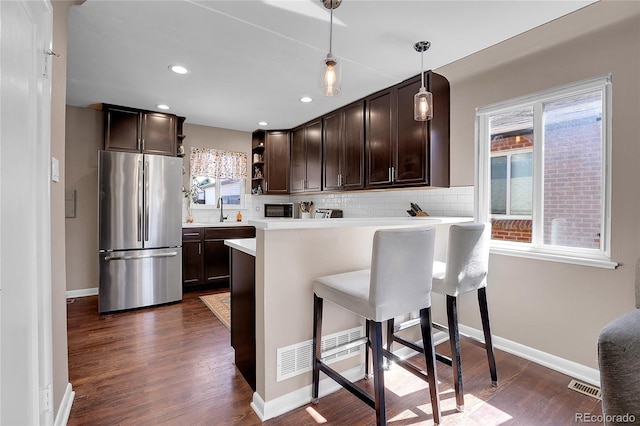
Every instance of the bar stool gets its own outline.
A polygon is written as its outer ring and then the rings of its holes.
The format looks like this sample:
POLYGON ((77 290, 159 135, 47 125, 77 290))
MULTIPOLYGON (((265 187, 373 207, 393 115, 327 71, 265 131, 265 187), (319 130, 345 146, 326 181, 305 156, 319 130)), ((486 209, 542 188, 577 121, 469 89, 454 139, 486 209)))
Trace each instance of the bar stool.
POLYGON ((386 425, 383 357, 387 357, 422 379, 428 382, 433 413, 434 423, 440 423, 440 409, 435 360, 435 352, 431 332, 431 281, 435 243, 435 228, 404 228, 379 230, 374 233, 371 269, 350 272, 317 278, 313 284, 314 292, 313 351, 314 355, 312 396, 314 404, 318 402, 319 372, 323 372, 376 411, 376 425, 386 425), (373 397, 324 363, 321 347, 323 302, 324 298, 366 319, 367 337, 358 343, 367 345, 366 368, 367 377, 369 371, 368 352, 370 347, 372 354, 374 393, 373 397), (427 374, 421 370, 384 349, 382 343, 382 322, 407 313, 420 310, 420 320, 427 374))
POLYGON ((477 295, 485 342, 471 340, 486 350, 492 386, 497 386, 497 375, 490 328, 486 292, 490 241, 491 237, 491 223, 473 223, 450 225, 447 259, 446 263, 434 261, 433 292, 446 295, 449 339, 452 357, 451 362, 453 373, 457 407, 459 411, 464 411, 464 394, 463 389, 457 307, 457 297, 462 294, 477 290, 477 295))

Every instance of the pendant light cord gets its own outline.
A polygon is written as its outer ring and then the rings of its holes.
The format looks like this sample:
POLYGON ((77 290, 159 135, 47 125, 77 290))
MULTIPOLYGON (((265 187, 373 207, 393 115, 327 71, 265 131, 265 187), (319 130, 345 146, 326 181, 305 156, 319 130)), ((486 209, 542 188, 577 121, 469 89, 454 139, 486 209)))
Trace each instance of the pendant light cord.
POLYGON ((424 79, 424 64, 423 66, 424 49, 421 53, 421 71, 420 69, 421 75, 421 87, 424 88, 425 88, 424 79))
POLYGON ((332 55, 332 28, 333 16, 334 0, 331 0, 330 20, 330 40, 329 55, 333 56, 332 55))

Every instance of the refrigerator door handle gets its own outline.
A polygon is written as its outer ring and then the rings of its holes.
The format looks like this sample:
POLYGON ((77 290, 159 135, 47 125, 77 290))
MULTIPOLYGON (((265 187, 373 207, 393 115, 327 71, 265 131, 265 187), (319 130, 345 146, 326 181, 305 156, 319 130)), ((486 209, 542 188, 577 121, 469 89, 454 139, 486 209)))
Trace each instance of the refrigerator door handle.
POLYGON ((137 255, 132 255, 128 256, 126 255, 122 255, 106 256, 104 261, 119 260, 128 260, 137 259, 152 258, 173 257, 177 256, 177 252, 173 251, 175 252, 170 252, 157 254, 137 255))
POLYGON ((144 186, 144 192, 145 190, 144 197, 144 240, 149 242, 149 206, 150 202, 149 197, 149 176, 150 172, 149 167, 149 162, 145 161, 144 186))
POLYGON ((142 242, 142 233, 143 225, 142 221, 143 203, 142 185, 143 169, 143 165, 141 159, 138 163, 138 178, 137 183, 138 181, 137 202, 138 206, 137 219, 137 241, 142 242))

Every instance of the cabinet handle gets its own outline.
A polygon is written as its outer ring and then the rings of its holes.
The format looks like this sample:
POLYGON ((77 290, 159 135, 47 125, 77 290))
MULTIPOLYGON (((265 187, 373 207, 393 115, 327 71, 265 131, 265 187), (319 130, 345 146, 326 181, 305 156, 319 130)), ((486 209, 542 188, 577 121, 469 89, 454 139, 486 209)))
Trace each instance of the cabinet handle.
POLYGON ((306 189, 306 183, 304 179, 302 180, 301 181, 302 189, 306 189))
POLYGON ((201 252, 201 243, 199 243, 198 246, 198 253, 200 256, 201 252))
POLYGON ((268 192, 268 183, 266 180, 264 183, 265 187, 264 191, 265 193, 268 192))
POLYGON ((392 179, 392 169, 391 166, 388 170, 388 180, 389 182, 393 182, 392 179))
POLYGON ((145 141, 144 137, 141 141, 141 150, 144 151, 145 147, 145 141))
POLYGON ((182 235, 186 236, 198 236, 201 234, 197 233, 186 233, 182 235))
POLYGON ((394 182, 395 182, 396 178, 396 174, 395 167, 391 167, 391 179, 392 177, 391 181, 394 182))

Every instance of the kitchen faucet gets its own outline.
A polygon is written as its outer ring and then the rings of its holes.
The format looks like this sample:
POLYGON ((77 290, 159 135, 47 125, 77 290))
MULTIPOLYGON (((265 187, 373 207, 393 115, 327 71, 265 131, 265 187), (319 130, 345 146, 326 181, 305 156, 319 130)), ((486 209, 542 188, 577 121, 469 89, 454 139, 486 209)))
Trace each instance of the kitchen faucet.
POLYGON ((222 197, 219 197, 218 199, 217 206, 220 210, 220 217, 219 221, 222 222, 226 219, 227 219, 227 217, 223 215, 223 201, 222 197))

